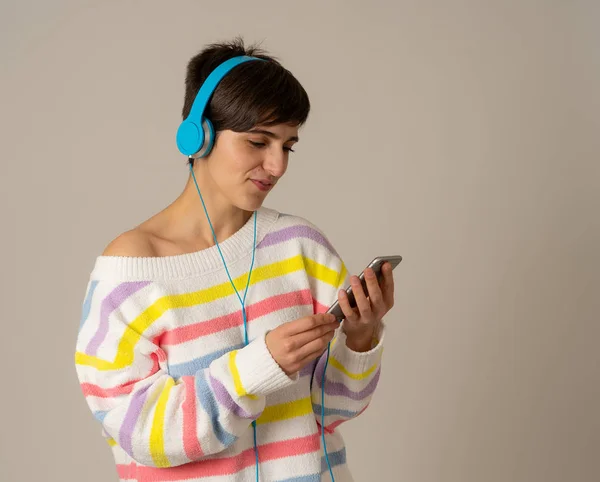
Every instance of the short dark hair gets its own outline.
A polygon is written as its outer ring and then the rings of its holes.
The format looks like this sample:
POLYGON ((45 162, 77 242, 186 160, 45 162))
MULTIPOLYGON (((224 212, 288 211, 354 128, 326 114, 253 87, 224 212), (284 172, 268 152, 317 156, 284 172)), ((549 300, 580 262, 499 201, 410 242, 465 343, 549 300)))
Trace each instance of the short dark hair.
POLYGON ((231 130, 237 132, 245 132, 258 125, 269 125, 288 123, 300 126, 306 122, 310 109, 310 103, 306 91, 292 73, 283 67, 275 57, 270 56, 262 49, 255 45, 245 47, 242 37, 237 37, 231 41, 210 44, 188 61, 185 83, 185 93, 182 118, 187 118, 199 89, 210 73, 223 62, 233 57, 244 55, 256 57, 266 60, 266 62, 248 62, 238 65, 227 74, 218 85, 205 111, 205 116, 210 119, 216 132, 223 130, 231 130))

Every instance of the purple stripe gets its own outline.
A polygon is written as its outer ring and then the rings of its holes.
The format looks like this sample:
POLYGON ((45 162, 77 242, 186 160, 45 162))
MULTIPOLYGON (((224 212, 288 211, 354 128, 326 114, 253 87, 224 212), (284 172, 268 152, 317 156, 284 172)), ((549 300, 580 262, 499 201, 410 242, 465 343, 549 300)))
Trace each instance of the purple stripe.
MULTIPOLYGON (((371 395, 374 391, 380 378, 381 366, 380 366, 367 386, 359 392, 353 391, 341 382, 334 382, 328 379, 325 388, 325 394, 334 395, 344 396, 353 400, 361 400, 371 395)), ((327 355, 326 353, 320 357, 315 369, 313 381, 317 381, 317 386, 320 387, 323 373, 323 369, 327 355)), ((330 365, 328 365, 327 373, 330 373, 330 365)))
MULTIPOLYGON (((318 375, 322 375, 324 367, 325 362, 327 358, 327 352, 325 352, 318 360, 317 364, 314 371, 315 375, 315 377, 318 375)), ((329 369, 329 364, 328 367, 329 369)))
POLYGON ((255 417, 247 412, 240 406, 235 402, 229 393, 221 383, 221 382, 214 378, 209 374, 209 381, 212 388, 214 392, 215 396, 219 403, 223 405, 228 410, 233 413, 238 417, 248 419, 252 419, 255 417))
POLYGON ((128 409, 120 429, 119 438, 121 448, 133 458, 132 440, 132 436, 138 419, 146 399, 148 390, 152 385, 148 385, 136 393, 132 397, 128 409))
MULTIPOLYGON (((376 388, 380 377, 381 368, 379 368, 367 386, 362 391, 354 391, 352 390, 342 382, 334 382, 328 379, 325 388, 325 393, 329 395, 342 396, 357 401, 361 401, 372 395, 376 388)), ((319 388, 321 385, 322 371, 315 373, 315 380, 319 388)))
POLYGON ((323 246, 336 256, 339 257, 338 253, 326 238, 319 232, 310 226, 299 225, 289 227, 267 234, 259 244, 260 248, 277 244, 293 239, 300 238, 306 238, 311 239, 323 246))
POLYGON ((109 324, 108 320, 111 313, 117 309, 127 298, 149 284, 151 281, 145 281, 141 282, 126 282, 119 285, 102 301, 100 312, 100 318, 98 328, 95 334, 87 346, 86 353, 91 356, 96 356, 97 351, 107 334, 109 329, 109 324))
POLYGON ((313 361, 313 362, 306 365, 300 370, 299 377, 307 376, 308 375, 312 375, 314 369, 317 361, 313 361))

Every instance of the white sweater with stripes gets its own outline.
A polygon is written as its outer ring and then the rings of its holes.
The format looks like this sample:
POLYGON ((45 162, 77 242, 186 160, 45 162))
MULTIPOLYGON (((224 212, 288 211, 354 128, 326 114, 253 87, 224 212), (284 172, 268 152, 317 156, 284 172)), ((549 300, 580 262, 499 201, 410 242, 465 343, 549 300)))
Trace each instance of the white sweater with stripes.
MULTIPOLYGON (((286 481, 311 482, 331 480, 322 444, 321 421, 323 411, 327 454, 336 482, 352 481, 343 438, 336 427, 366 410, 379 380, 384 329, 382 323, 371 351, 355 353, 346 346, 344 330, 338 329, 330 351, 322 400, 323 373, 327 352, 295 376, 289 378, 273 359, 265 343, 265 334, 280 324, 323 311, 337 298, 337 289, 349 286, 347 267, 320 229, 304 219, 262 207, 257 212, 256 253, 246 300, 248 344, 244 343, 244 327, 241 306, 229 280, 216 246, 189 254, 164 257, 134 257, 98 256, 87 286, 77 341, 75 363, 83 394, 114 454, 119 481, 256 481, 256 465, 253 424, 255 420, 259 475, 262 482, 286 481)), ((232 279, 241 295, 245 287, 252 258, 254 222, 252 218, 235 234, 219 244, 232 279)))

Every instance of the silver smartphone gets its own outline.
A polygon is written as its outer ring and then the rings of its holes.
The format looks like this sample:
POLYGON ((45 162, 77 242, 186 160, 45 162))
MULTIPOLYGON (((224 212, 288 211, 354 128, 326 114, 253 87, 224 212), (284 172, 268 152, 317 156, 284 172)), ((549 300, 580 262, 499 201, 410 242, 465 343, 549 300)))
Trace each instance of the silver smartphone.
MULTIPOLYGON (((381 270, 384 263, 389 261, 393 270, 402 260, 402 256, 398 255, 394 255, 392 256, 378 256, 372 260, 359 276, 363 290, 368 296, 368 292, 364 275, 365 270, 369 267, 373 269, 379 282, 381 281, 383 274, 381 270)), ((340 323, 345 317, 341 308, 337 300, 337 293, 336 296, 336 300, 329 308, 327 312, 333 314, 340 323)), ((350 285, 346 290, 348 297, 350 306, 355 309, 356 303, 353 291, 350 285)))

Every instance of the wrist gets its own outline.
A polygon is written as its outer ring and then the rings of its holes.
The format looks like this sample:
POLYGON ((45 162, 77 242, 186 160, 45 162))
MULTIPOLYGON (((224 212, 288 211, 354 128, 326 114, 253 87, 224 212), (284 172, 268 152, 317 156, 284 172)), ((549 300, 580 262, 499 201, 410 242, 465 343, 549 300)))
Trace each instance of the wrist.
POLYGON ((369 329, 359 332, 348 332, 344 330, 346 335, 346 346, 351 350, 355 352, 366 352, 372 349, 373 347, 374 329, 369 329))

